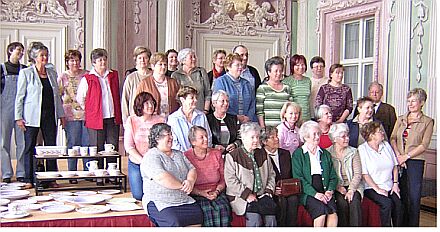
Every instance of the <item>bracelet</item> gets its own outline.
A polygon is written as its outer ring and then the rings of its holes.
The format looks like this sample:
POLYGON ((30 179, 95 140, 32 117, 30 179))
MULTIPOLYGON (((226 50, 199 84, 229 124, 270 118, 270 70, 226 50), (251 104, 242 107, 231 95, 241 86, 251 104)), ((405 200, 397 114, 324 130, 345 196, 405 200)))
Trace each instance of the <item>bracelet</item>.
POLYGON ((393 183, 400 183, 398 181, 394 181, 393 183))

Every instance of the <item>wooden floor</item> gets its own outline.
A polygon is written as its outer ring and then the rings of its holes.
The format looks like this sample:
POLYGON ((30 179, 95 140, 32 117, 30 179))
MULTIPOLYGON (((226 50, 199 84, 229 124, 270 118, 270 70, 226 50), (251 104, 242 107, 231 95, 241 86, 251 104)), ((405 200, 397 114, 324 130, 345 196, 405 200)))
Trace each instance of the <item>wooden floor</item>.
MULTIPOLYGON (((436 227, 437 225, 437 218, 436 213, 434 213, 422 210, 421 212, 420 221, 420 227, 436 227)), ((434 197, 424 197, 426 198, 422 198, 422 204, 426 204, 431 206, 436 207, 436 198, 434 197)), ((127 165, 128 161, 128 157, 123 155, 122 160, 122 171, 124 174, 128 174, 128 169, 127 165)), ((67 170, 67 164, 66 160, 58 160, 58 167, 60 171, 67 170)), ((82 161, 78 162, 78 170, 82 170, 82 161)), ((15 168, 15 160, 13 160, 13 165, 15 168)), ((129 184, 127 184, 128 191, 129 191, 129 184)), ((66 183, 59 183, 62 184, 68 184, 66 183)), ((81 184, 81 180, 79 184, 81 184)))

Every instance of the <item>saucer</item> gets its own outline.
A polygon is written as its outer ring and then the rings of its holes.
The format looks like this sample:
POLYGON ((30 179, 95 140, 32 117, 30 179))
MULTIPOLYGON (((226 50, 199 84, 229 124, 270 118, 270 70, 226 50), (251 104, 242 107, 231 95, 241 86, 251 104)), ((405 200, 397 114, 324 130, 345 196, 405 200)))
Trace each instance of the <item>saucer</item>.
POLYGON ((12 214, 8 211, 4 212, 0 214, 0 218, 12 219, 16 219, 25 217, 31 215, 28 212, 24 211, 19 211, 14 214, 12 214))

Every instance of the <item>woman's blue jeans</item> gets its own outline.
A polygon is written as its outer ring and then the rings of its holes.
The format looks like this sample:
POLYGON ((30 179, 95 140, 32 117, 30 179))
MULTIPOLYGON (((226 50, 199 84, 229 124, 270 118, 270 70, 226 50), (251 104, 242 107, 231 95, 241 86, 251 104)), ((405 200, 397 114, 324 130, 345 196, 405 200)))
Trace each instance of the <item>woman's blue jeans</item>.
POLYGON ((129 158, 128 161, 128 174, 130 189, 132 193, 133 198, 137 199, 138 200, 142 200, 143 192, 143 182, 140 170, 140 165, 138 164, 133 163, 129 158))
MULTIPOLYGON (((67 145, 68 149, 72 148, 74 146, 89 146, 89 138, 87 129, 84 124, 84 120, 80 120, 78 121, 67 121, 65 127, 67 141, 67 145)), ((71 171, 76 171, 77 169, 77 159, 68 159, 68 170, 71 171)), ((84 158, 82 159, 83 163, 84 170, 88 170, 85 164, 92 159, 84 158)))

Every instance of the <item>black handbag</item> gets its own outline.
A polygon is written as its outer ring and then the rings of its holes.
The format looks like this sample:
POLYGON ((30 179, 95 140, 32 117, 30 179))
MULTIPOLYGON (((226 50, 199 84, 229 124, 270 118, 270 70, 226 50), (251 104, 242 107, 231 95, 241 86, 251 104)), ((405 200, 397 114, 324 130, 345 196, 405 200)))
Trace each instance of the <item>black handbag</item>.
POLYGON ((260 198, 256 201, 249 203, 246 211, 249 212, 253 213, 257 213, 261 215, 276 215, 277 211, 277 205, 273 199, 269 196, 266 195, 260 198))

